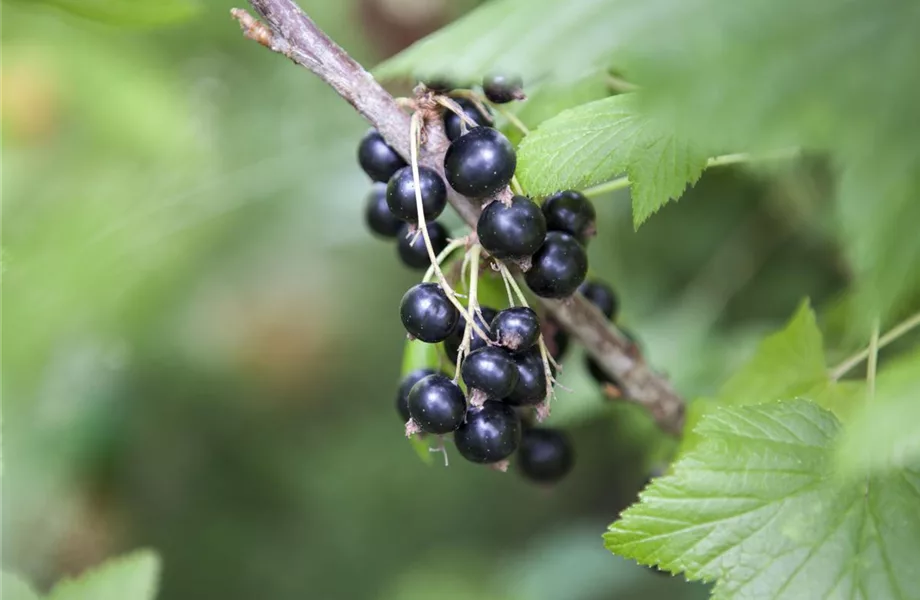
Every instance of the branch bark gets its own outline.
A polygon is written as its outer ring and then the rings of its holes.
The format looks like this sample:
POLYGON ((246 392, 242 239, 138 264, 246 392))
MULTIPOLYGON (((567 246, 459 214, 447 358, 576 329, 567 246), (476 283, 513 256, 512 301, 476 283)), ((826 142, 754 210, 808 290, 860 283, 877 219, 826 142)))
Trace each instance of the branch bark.
MULTIPOLYGON (((354 107, 404 158, 408 159, 410 146, 409 117, 386 90, 358 63, 333 41, 291 0, 250 0, 251 5, 265 23, 258 21, 243 9, 233 9, 231 13, 240 23, 245 35, 316 74, 354 107)), ((564 301, 540 299, 546 309, 625 390, 624 398, 643 406, 649 411, 661 429, 674 435, 680 435, 683 425, 685 404, 665 378, 653 372, 641 357, 633 351, 631 342, 579 293, 564 301)), ((437 171, 443 176, 443 157, 449 145, 442 126, 432 124, 427 127, 420 163, 437 171)), ((475 228, 480 210, 479 205, 448 187, 448 201, 470 227, 475 228)))

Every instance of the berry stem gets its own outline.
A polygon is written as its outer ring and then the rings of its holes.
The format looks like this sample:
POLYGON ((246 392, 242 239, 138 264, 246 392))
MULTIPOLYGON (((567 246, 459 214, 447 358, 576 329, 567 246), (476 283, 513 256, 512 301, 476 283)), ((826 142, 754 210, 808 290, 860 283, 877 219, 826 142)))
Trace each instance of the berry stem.
POLYGON ((493 104, 492 108, 522 133, 526 136, 530 134, 529 128, 513 113, 505 108, 501 105, 493 104))
POLYGON ((410 161, 413 177, 419 228, 422 233, 432 268, 444 293, 450 301, 467 320, 477 332, 486 337, 472 320, 470 315, 458 300, 454 291, 448 283, 440 267, 438 259, 431 243, 425 218, 419 178, 418 151, 420 140, 420 128, 421 114, 417 112, 412 115, 410 122, 410 161))
MULTIPOLYGON (((909 332, 920 325, 920 312, 914 314, 895 326, 890 330, 879 338, 877 349, 880 350, 886 346, 909 332)), ((871 356, 871 348, 866 348, 846 359, 837 366, 830 370, 829 376, 832 380, 836 381, 840 379, 856 366, 871 356)))
MULTIPOLYGON (((466 240, 460 237, 459 239, 453 240, 436 256, 436 263, 439 267, 448 256, 454 251, 465 244, 466 240)), ((434 264, 428 268, 422 282, 429 282, 434 276, 434 264)))
POLYGON ((478 127, 479 125, 476 121, 469 117, 461 107, 449 97, 437 95, 435 101, 457 115, 466 126, 471 127, 478 127))
POLYGON ((872 329, 869 346, 869 354, 867 364, 867 401, 871 403, 875 399, 876 385, 876 379, 878 358, 879 342, 879 323, 877 318, 872 329))
MULTIPOLYGON (((472 332, 475 325, 474 321, 478 308, 478 298, 477 300, 480 254, 481 246, 475 243, 468 252, 470 268, 469 293, 467 307, 470 317, 467 318, 462 341, 458 350, 456 363, 456 367, 454 381, 458 381, 463 360, 467 355, 471 346, 472 332)), ((489 338, 482 336, 487 340, 489 338)))
POLYGON ((510 185, 514 193, 521 196, 525 195, 522 187, 517 179, 516 175, 512 177, 510 185))

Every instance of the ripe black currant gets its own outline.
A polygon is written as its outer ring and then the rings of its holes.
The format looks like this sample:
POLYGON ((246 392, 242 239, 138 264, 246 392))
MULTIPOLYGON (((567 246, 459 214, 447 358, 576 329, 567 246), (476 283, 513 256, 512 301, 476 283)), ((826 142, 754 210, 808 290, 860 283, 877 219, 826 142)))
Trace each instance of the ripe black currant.
POLYGON ((574 460, 573 450, 568 436, 561 430, 549 428, 530 428, 523 432, 521 443, 517 456, 516 464, 522 475, 531 480, 540 483, 554 483, 560 480, 571 470, 574 460))
POLYGON ((560 361, 565 354, 569 345, 569 338, 568 334, 562 326, 551 316, 547 316, 544 321, 541 327, 546 345, 550 354, 556 361, 560 361))
POLYGON ((482 83, 483 90, 488 100, 497 104, 507 103, 516 100, 521 100, 527 98, 523 92, 523 86, 521 77, 496 73, 485 76, 482 83))
POLYGON ((437 374, 436 370, 428 368, 423 368, 412 371, 404 377, 399 386, 397 394, 396 406, 403 422, 408 421, 411 416, 409 412, 408 401, 409 394, 413 386, 419 381, 427 376, 437 374))
MULTIPOLYGON (((445 353, 452 363, 456 364, 457 357, 465 330, 466 322, 465 318, 461 315, 456 329, 444 342, 445 353)), ((476 315, 475 321, 478 327, 485 333, 490 335, 490 340, 493 336, 490 333, 490 323, 497 313, 496 309, 481 306, 480 309, 482 317, 476 315)), ((487 343, 474 329, 471 334, 470 352, 474 351, 487 346, 487 343)))
POLYGON ((492 201, 482 212, 477 223, 477 232, 482 247, 497 259, 525 259, 534 254, 543 244, 547 231, 546 222, 540 209, 531 199, 521 196, 513 196, 510 206, 498 201, 492 201))
POLYGON ((459 318, 459 312, 447 297, 444 291, 436 283, 421 283, 410 288, 403 297, 400 304, 400 314, 403 325, 409 334, 423 342, 432 343, 440 342, 447 338, 455 329, 459 318))
POLYGON ((513 356, 513 360, 518 372, 517 383, 512 391, 503 399, 505 403, 515 406, 526 406, 538 404, 547 397, 547 382, 541 354, 538 348, 533 348, 526 352, 513 356))
POLYGON ((516 166, 516 155, 513 147, 506 137, 495 129, 484 127, 477 127, 452 142, 446 153, 444 161, 445 174, 452 188, 463 195, 477 198, 492 195, 506 186, 512 179, 516 166))
POLYGON ((584 247, 572 236, 565 233, 552 231, 546 234, 544 245, 532 256, 532 266, 525 274, 525 281, 533 292, 538 296, 548 298, 562 298, 570 296, 584 280, 587 270, 588 262, 584 247))
POLYGON ((374 129, 370 129, 358 145, 358 160, 362 168, 371 179, 375 181, 386 183, 398 169, 404 167, 407 163, 393 148, 389 146, 380 134, 374 129))
POLYGON ((414 385, 409 392, 408 405, 411 417, 423 432, 438 434, 444 434, 455 430, 463 421, 466 411, 466 401, 462 389, 445 375, 433 374, 423 378, 414 385))
POLYGON ((455 88, 455 85, 449 80, 443 77, 436 76, 422 81, 422 82, 428 90, 440 94, 446 94, 455 88))
MULTIPOLYGON (((464 114, 480 126, 487 127, 492 125, 492 121, 490 113, 483 113, 473 101, 463 98, 454 100, 462 109, 464 114)), ((445 110, 444 117, 444 126, 447 137, 451 141, 455 140, 461 136, 464 129, 469 130, 472 128, 469 124, 464 123, 463 119, 456 113, 450 110, 445 110)), ((483 106, 484 109, 488 111, 487 107, 483 106)))
POLYGON ((381 183, 375 183, 367 196, 364 215, 366 224, 373 233, 384 238, 394 238, 403 224, 390 210, 386 201, 386 186, 381 183))
POLYGON ((494 463, 505 459, 515 451, 520 443, 522 426, 520 419, 513 408, 500 402, 488 401, 481 407, 472 407, 467 414, 466 421, 454 433, 455 445, 462 456, 468 460, 478 463, 494 463))
POLYGON ((586 197, 577 191, 570 190, 557 193, 547 198, 544 202, 542 207, 546 220, 548 230, 567 232, 583 243, 596 234, 596 215, 594 207, 586 197))
POLYGON ((578 290, 587 300, 593 304, 609 319, 614 320, 619 304, 617 298, 614 292, 610 286, 599 280, 585 281, 578 289, 578 290))
POLYGON ((517 383, 518 373, 509 353, 505 350, 500 348, 487 346, 471 353, 464 360, 461 369, 462 379, 469 389, 482 391, 487 397, 498 400, 511 393, 517 383))
MULTIPOLYGON (((431 264, 423 236, 420 230, 410 232, 408 224, 403 223, 398 236, 397 246, 398 254, 403 263, 410 268, 420 270, 427 269, 431 264)), ((427 222, 427 227, 431 244, 436 255, 440 253, 448 244, 449 231, 437 221, 427 222)))
POLYGON ((501 346, 514 353, 523 352, 531 348, 537 343, 540 333, 540 323, 537 314, 531 309, 527 307, 514 307, 500 311, 492 321, 491 328, 495 341, 501 346))
MULTIPOLYGON (((392 213, 404 221, 414 223, 418 222, 418 216, 415 189, 415 184, 411 167, 406 166, 397 171, 388 182, 386 192, 387 204, 392 213)), ((440 175, 432 169, 419 166, 418 171, 424 217, 428 221, 437 218, 441 213, 446 205, 446 187, 440 175)))
POLYGON ((586 369, 592 378, 600 385, 610 384, 619 389, 622 388, 621 384, 614 378, 608 375, 592 357, 585 355, 585 363, 586 369))

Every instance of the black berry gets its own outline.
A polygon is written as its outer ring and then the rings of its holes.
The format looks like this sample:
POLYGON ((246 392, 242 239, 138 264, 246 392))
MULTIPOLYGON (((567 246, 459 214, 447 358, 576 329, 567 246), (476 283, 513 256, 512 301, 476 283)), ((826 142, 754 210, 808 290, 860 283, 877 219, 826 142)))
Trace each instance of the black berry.
POLYGON ((585 281, 578 289, 578 290, 587 300, 593 304, 609 319, 614 320, 619 305, 617 297, 611 287, 605 283, 597 280, 585 281))
POLYGON ((546 220, 548 230, 567 232, 583 243, 589 238, 596 234, 596 215, 594 207, 586 197, 577 191, 568 190, 557 193, 545 199, 542 207, 546 220))
POLYGON ((495 340, 499 345, 514 353, 526 351, 537 343, 541 330, 538 316, 533 310, 527 307, 514 307, 500 311, 493 320, 491 324, 491 330, 495 340))
MULTIPOLYGON (((387 204, 392 213, 406 222, 414 223, 418 222, 418 215, 414 181, 412 169, 407 166, 397 171, 388 182, 386 192, 387 204)), ((424 216, 427 221, 437 218, 441 213, 446 205, 446 187, 440 175, 432 169, 419 166, 419 184, 424 216)))
POLYGON ((513 147, 506 137, 496 130, 488 127, 477 127, 452 142, 445 155, 444 164, 446 177, 452 188, 463 195, 476 198, 492 195, 509 184, 516 168, 516 155, 513 147))
POLYGON ((370 129, 361 141, 358 148, 358 160, 362 168, 371 179, 375 181, 386 183, 396 171, 407 164, 395 150, 387 144, 381 135, 376 130, 370 129))
MULTIPOLYGON (((431 264, 422 232, 418 230, 410 232, 408 224, 403 223, 397 239, 397 246, 398 254, 403 263, 410 268, 420 270, 428 268, 431 264)), ((435 254, 439 254, 448 244, 449 231, 437 221, 426 223, 431 243, 435 254)))
MULTIPOLYGON (((446 134, 449 140, 453 141, 460 137, 464 129, 468 131, 473 128, 470 124, 465 122, 458 114, 445 108, 444 119, 444 125, 446 134)), ((461 107, 464 114, 481 127, 487 127, 492 125, 492 120, 490 114, 482 112, 476 104, 470 100, 461 98, 454 101, 461 107)))
MULTIPOLYGON (((465 318, 461 315, 456 329, 444 342, 444 349, 449 359, 455 364, 464 333, 466 324, 465 318)), ((487 307, 480 307, 482 317, 476 315, 475 321, 481 330, 492 338, 490 331, 490 323, 497 313, 495 309, 487 307)), ((487 346, 487 342, 473 329, 471 332, 471 339, 470 348, 471 352, 487 346)))
POLYGON ((437 374, 437 370, 424 368, 412 371, 403 378, 398 389, 397 396, 396 405, 403 422, 409 421, 411 415, 409 414, 408 400, 409 394, 413 386, 422 379, 430 375, 437 374))
POLYGON ((440 94, 446 94, 455 88, 455 86, 449 79, 442 77, 431 77, 433 78, 427 79, 422 82, 428 90, 440 94))
POLYGON ((412 387, 409 394, 408 405, 411 417, 423 432, 438 434, 444 434, 455 430, 463 421, 466 411, 466 401, 463 393, 459 386, 446 376, 438 374, 434 374, 423 378, 412 387))
POLYGON ((461 369, 462 379, 469 389, 479 390, 491 399, 502 399, 512 391, 517 383, 518 373, 509 353, 505 350, 500 348, 487 346, 471 353, 464 360, 461 369))
POLYGON ((518 372, 517 383, 512 391, 503 399, 507 404, 515 406, 525 406, 539 404, 547 397, 547 383, 542 356, 538 348, 533 348, 526 352, 513 356, 513 360, 518 372))
POLYGON ((566 233, 550 231, 547 235, 543 246, 533 255, 531 268, 525 273, 525 280, 532 291, 538 296, 548 298, 562 298, 570 296, 584 280, 587 270, 588 262, 584 247, 572 236, 566 233))
POLYGON ((527 97, 523 94, 523 86, 521 77, 498 74, 489 74, 484 77, 482 85, 484 93, 489 101, 498 104, 506 103, 516 100, 521 100, 527 97))
POLYGON ((436 343, 444 340, 453 332, 459 319, 459 313, 443 291, 436 283, 421 283, 410 288, 403 297, 400 304, 400 314, 403 325, 409 334, 423 342, 436 343))
POLYGON ((602 385, 609 384, 621 390, 621 384, 614 378, 609 376, 594 359, 587 355, 585 357, 585 363, 586 369, 592 378, 598 383, 602 385))
POLYGON ((467 414, 466 421, 454 433, 455 444, 462 457, 477 463, 495 463, 508 457, 516 450, 520 442, 522 428, 520 418, 511 407, 500 402, 488 401, 481 407, 471 408, 467 414))
POLYGON ((549 353, 556 361, 560 361, 565 354, 569 345, 569 338, 568 334, 556 320, 550 316, 546 316, 541 328, 544 336, 544 340, 547 346, 549 353))
POLYGON ((390 211, 386 201, 386 186, 381 183, 374 183, 366 199, 365 212, 365 221, 369 229, 378 236, 386 238, 392 238, 396 236, 403 222, 390 211))
POLYGON ((509 207, 498 201, 492 201, 482 212, 477 223, 477 232, 481 244, 493 257, 500 259, 524 259, 534 254, 543 244, 547 231, 546 222, 540 209, 531 199, 521 196, 514 196, 509 207))
POLYGON ((532 428, 524 431, 517 457, 516 466, 525 477, 539 483, 554 483, 560 480, 571 470, 574 460, 572 446, 567 435, 562 430, 547 428, 532 428))

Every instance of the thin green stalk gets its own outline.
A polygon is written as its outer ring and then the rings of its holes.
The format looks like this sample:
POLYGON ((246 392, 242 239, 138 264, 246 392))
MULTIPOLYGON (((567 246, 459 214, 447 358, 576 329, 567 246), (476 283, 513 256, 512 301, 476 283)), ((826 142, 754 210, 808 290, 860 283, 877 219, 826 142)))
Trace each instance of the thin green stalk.
MULTIPOLYGON (((878 339, 878 345, 877 349, 880 350, 886 346, 909 332, 920 325, 920 311, 904 320, 878 339)), ((841 362, 839 365, 831 369, 830 374, 830 378, 835 381, 840 379, 856 366, 868 358, 871 352, 871 348, 866 348, 841 362)))

